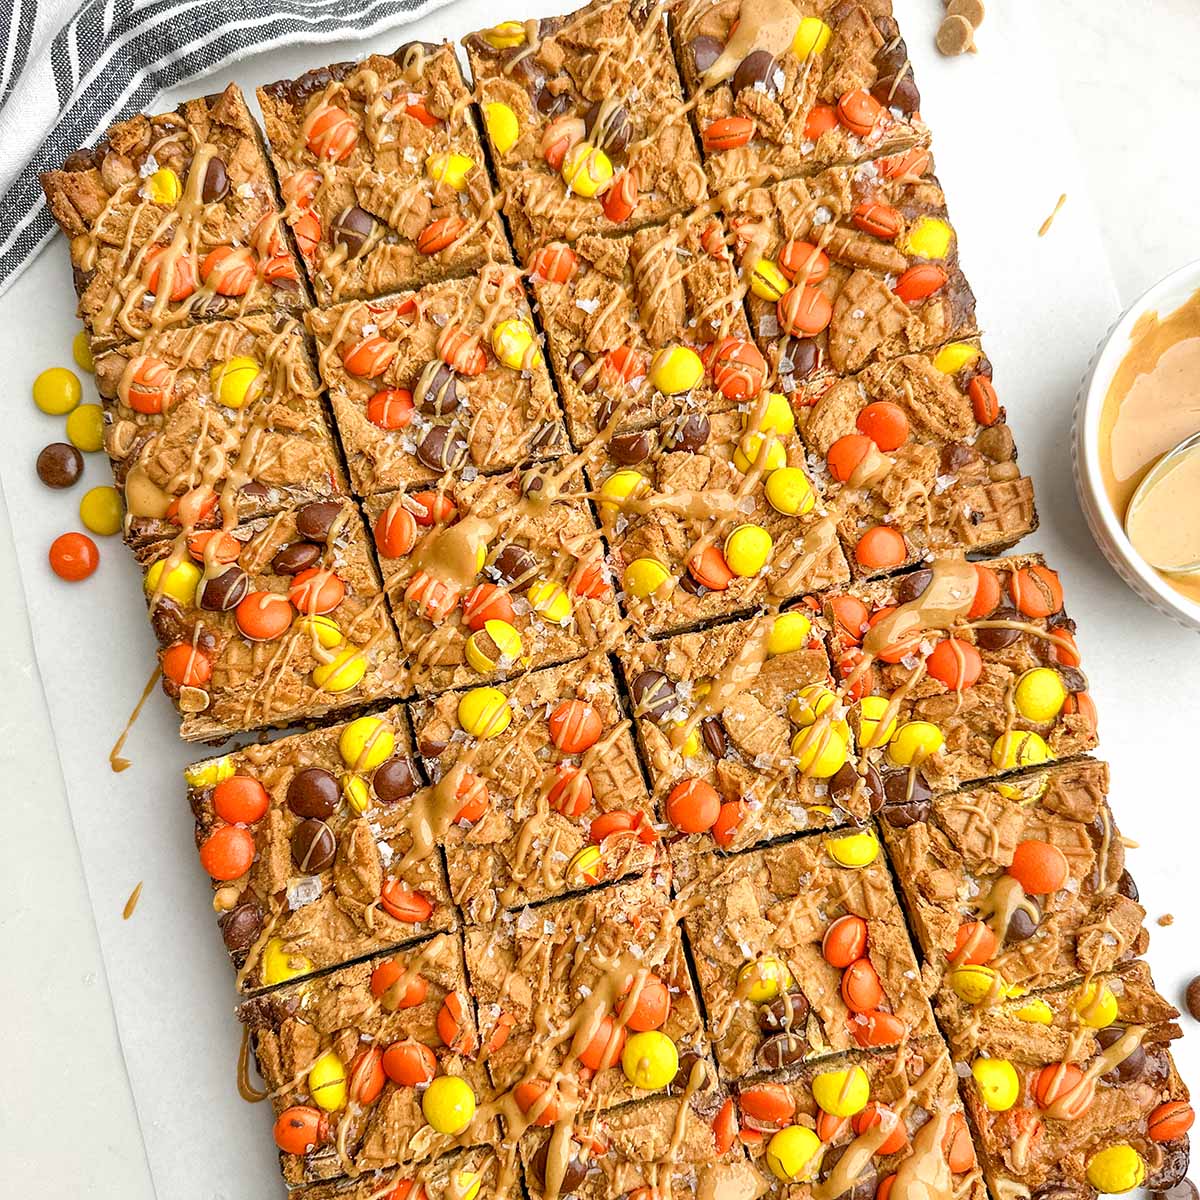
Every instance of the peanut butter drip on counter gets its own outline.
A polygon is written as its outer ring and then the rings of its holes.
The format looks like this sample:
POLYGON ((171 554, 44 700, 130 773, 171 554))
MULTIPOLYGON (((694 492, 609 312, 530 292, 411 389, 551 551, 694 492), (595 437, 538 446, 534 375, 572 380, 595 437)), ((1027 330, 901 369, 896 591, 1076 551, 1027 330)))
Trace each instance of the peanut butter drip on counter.
POLYGON ((1049 232, 1055 219, 1065 204, 1067 199, 1066 193, 1060 194, 1060 196, 1053 210, 1047 217, 1038 230, 1038 236, 1043 237, 1049 232))
POLYGON ((132 917, 137 905, 144 885, 144 881, 139 881, 134 888, 128 898, 122 910, 122 916, 123 920, 128 920, 132 917))
POLYGON ((125 771, 132 765, 131 761, 121 755, 124 745, 148 698, 151 694, 161 675, 161 669, 156 667, 142 693, 117 740, 110 751, 109 764, 112 771, 118 773, 125 771))

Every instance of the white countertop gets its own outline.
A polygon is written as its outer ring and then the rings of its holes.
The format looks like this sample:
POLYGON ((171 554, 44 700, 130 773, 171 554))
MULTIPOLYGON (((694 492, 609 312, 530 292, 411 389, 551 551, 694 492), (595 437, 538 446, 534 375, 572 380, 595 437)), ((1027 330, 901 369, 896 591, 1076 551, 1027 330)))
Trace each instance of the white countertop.
MULTIPOLYGON (((0 777, 4 782, 5 835, 0 841, 0 862, 6 901, 0 916, 0 1025, 5 1032, 0 1060, 0 1191, 16 1200, 87 1197, 144 1200, 155 1195, 117 1035, 95 927, 30 638, 29 617, 17 573, 9 520, 0 520, 0 683, 0 777)), ((1069 130, 1013 128, 990 152, 991 172, 977 185, 1009 190, 1021 176, 1023 140, 1075 137, 1121 300, 1124 305, 1169 270, 1200 255, 1200 167, 1195 136, 1200 99, 1200 7, 1192 0, 1144 0, 1139 5, 1073 0, 1042 0, 1028 26, 1040 29, 1046 55, 1056 67, 1069 130)), ((1141 604, 1090 548, 1067 478, 1069 413, 1059 414, 1054 427, 1062 429, 1061 478, 1038 479, 1043 528, 1064 522, 1051 540, 1067 539, 1096 561, 1087 574, 1087 606, 1112 636, 1098 639, 1081 620, 1081 638, 1103 677, 1102 752, 1113 763, 1119 785, 1113 803, 1126 834, 1153 844, 1131 858, 1150 913, 1155 948, 1150 955, 1161 987, 1178 1003, 1181 985, 1200 968, 1194 874, 1195 838, 1181 841, 1171 822, 1196 804, 1196 769, 1185 756, 1186 721, 1200 712, 1196 685, 1177 686, 1197 661, 1200 642, 1141 604), (1152 919, 1169 910, 1178 918, 1173 928, 1159 929, 1152 919)), ((32 413, 25 378, 10 379, 6 399, 13 421, 32 413)), ((189 1196, 160 1194, 159 1200, 260 1200, 199 1185, 189 1196)), ((61 304, 61 296, 37 295, 24 280, 13 293, 24 304, 61 304)), ((1013 89, 1040 89, 1048 85, 1012 62, 1013 89)), ((937 6, 939 0, 896 0, 903 29, 908 11, 937 6)), ((1056 349, 1029 330, 1028 355, 1053 357, 1056 349)), ((1181 1059, 1200 1067, 1200 1034, 1193 1029, 1181 1059)), ((1048 213, 1063 187, 1050 177, 1040 181, 1048 213)), ((972 62, 960 61, 964 103, 970 103, 972 62)), ((931 48, 920 44, 913 50, 918 80, 931 48)), ((947 183, 952 208, 963 203, 960 178, 947 183)), ((328 60, 322 48, 310 47, 300 61, 313 64, 328 60)), ((943 169, 957 150, 938 141, 943 169)), ((982 56, 990 53, 986 22, 978 34, 982 56)), ((188 845, 179 846, 181 869, 191 868, 188 845)), ((81 710, 74 718, 82 725, 101 715, 81 710)), ((1054 280, 1030 280, 1030 287, 1053 288, 1054 280)), ((182 804, 182 794, 160 798, 162 804, 182 804)), ((1024 454, 1047 459, 1017 438, 1024 454)), ((1071 220, 1070 193, 1059 221, 1071 220)), ((257 71, 261 78, 277 78, 270 65, 257 71)), ((231 1064, 228 1104, 236 1104, 231 1064)), ((993 5, 1030 3, 1036 0, 993 0, 993 5)), ((261 1112, 246 1117, 267 1128, 261 1112)), ((103 718, 119 728, 117 713, 103 718)))

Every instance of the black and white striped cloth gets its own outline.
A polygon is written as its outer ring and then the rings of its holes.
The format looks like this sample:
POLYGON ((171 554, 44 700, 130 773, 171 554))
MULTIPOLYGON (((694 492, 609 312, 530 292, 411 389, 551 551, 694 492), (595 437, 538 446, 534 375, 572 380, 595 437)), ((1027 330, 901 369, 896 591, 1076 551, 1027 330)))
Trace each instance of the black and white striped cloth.
POLYGON ((38 172, 59 166, 73 150, 93 144, 114 121, 152 106, 161 91, 213 72, 241 58, 287 44, 370 36, 441 6, 448 0, 84 0, 0 0, 0 295, 50 239, 55 227, 44 201, 38 172))

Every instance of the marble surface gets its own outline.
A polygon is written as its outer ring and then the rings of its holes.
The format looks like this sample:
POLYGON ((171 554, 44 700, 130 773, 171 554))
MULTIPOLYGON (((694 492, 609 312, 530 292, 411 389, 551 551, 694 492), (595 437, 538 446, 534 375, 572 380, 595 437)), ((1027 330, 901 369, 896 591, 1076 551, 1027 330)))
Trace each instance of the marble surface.
MULTIPOLYGON (((117 1036, 95 929, 33 652, 10 528, 19 511, 0 521, 0 680, 0 776, 4 781, 5 835, 0 844, 6 903, 0 916, 0 1022, 6 1030, 0 1128, 5 1194, 18 1198, 89 1197, 140 1200, 155 1196, 117 1036)), ((1056 78, 1069 128, 1012 128, 974 160, 985 175, 972 186, 1010 189, 1021 176, 1021 145, 1028 139, 1075 138, 1114 279, 1125 305, 1171 268, 1200 255, 1200 226, 1195 210, 1200 171, 1193 146, 1197 98, 1200 94, 1200 9, 1193 0, 1144 0, 1137 4, 1097 4, 1092 0, 993 0, 993 4, 1028 4, 1056 78)), ((1173 682, 1198 651, 1196 640, 1141 605, 1099 561, 1086 581, 1107 629, 1122 631, 1104 646, 1091 642, 1093 656, 1103 656, 1104 747, 1127 796, 1117 815, 1129 835, 1160 843, 1149 880, 1144 856, 1132 860, 1153 917, 1170 910, 1179 918, 1172 929, 1154 929, 1156 970, 1165 991, 1176 991, 1187 976, 1187 943, 1195 944, 1194 874, 1169 844, 1174 804, 1195 805, 1195 777, 1176 779, 1172 747, 1129 727, 1162 711, 1167 734, 1184 731, 1173 682)), ((1055 80, 1027 76, 1020 53, 1012 52, 1010 70, 1014 89, 1054 88, 1055 80)), ((27 411, 26 381, 10 380, 9 402, 17 415, 27 411)), ((938 0, 898 0, 900 13, 937 7, 938 0)), ((1062 189, 1054 178, 1045 178, 1046 212, 1062 189)), ((1054 356, 1031 329, 1027 353, 1054 356)), ((1087 537, 1077 512, 1066 523, 1069 537, 1087 537)), ((969 97, 972 62, 956 63, 969 97)), ((1064 484, 1054 488, 1054 502, 1075 503, 1064 484)), ((978 35, 982 55, 991 53, 986 22, 978 35)), ((192 1195, 211 1200, 227 1195, 200 1186, 192 1195)), ((1070 194, 1059 221, 1070 221, 1077 197, 1070 194)), ((947 187, 961 205, 961 179, 947 187)), ((83 724, 99 715, 81 710, 74 718, 83 724)), ((932 50, 921 45, 913 55, 919 64, 932 50)), ((1053 287, 1053 281, 1029 280, 1030 288, 1053 287)), ((88 467, 101 483, 101 463, 88 467)))

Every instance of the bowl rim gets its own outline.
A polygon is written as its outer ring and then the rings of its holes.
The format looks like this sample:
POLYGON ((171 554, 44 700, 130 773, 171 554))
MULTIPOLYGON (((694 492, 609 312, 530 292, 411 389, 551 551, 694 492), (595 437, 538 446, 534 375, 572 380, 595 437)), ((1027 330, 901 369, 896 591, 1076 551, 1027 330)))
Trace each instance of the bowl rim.
POLYGON ((1105 548, 1141 585, 1141 590, 1151 593, 1158 604, 1193 629, 1200 629, 1200 605, 1175 590, 1139 557, 1110 503, 1100 470, 1098 437, 1101 412, 1114 374, 1128 351, 1131 331, 1147 310, 1161 314, 1172 312, 1200 289, 1200 258, 1180 266, 1149 287, 1126 308, 1100 344, 1077 402, 1075 450, 1079 471, 1083 503, 1095 535, 1099 534, 1110 544, 1105 548))

